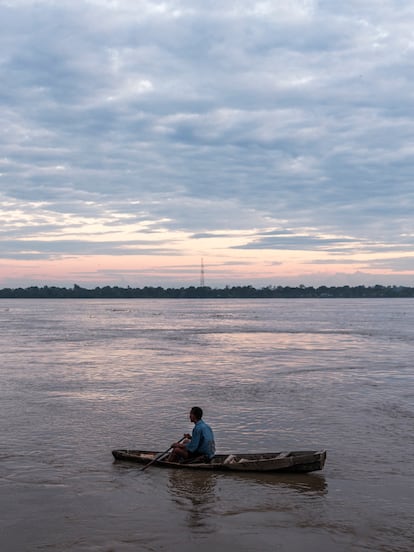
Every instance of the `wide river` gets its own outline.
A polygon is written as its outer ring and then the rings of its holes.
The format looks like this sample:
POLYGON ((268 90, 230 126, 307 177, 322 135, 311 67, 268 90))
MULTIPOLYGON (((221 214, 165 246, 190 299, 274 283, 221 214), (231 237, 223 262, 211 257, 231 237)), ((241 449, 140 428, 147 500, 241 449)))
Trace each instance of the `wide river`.
POLYGON ((291 300, 0 300, 0 552, 142 552, 265 552, 342 551, 413 552, 414 540, 414 299, 333 300, 291 300), (150 468, 143 472, 135 465, 112 461, 112 448, 164 449, 192 429, 187 413, 193 404, 203 407, 205 420, 214 428, 218 452, 280 451, 304 449, 327 449, 328 455, 324 471, 302 475, 198 473, 150 468))

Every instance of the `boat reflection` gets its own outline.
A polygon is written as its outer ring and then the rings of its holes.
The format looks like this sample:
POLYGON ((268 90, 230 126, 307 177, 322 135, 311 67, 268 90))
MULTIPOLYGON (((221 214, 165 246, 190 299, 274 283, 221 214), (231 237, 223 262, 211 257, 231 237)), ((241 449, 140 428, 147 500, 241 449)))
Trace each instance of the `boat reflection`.
POLYGON ((232 475, 232 478, 251 484, 270 487, 279 487, 291 490, 300 493, 313 494, 321 496, 327 493, 328 488, 325 478, 322 474, 306 473, 308 474, 292 473, 255 473, 242 472, 232 475))
POLYGON ((220 509, 223 497, 221 495, 230 493, 235 498, 240 497, 242 502, 246 502, 246 497, 250 497, 249 502, 256 502, 258 497, 264 498, 267 494, 271 496, 291 495, 293 493, 305 494, 310 499, 321 497, 328 493, 328 488, 324 475, 306 474, 294 474, 238 473, 226 474, 215 472, 183 470, 171 470, 169 473, 167 486, 169 494, 178 507, 188 513, 187 521, 190 528, 202 531, 211 531, 214 517, 220 509))

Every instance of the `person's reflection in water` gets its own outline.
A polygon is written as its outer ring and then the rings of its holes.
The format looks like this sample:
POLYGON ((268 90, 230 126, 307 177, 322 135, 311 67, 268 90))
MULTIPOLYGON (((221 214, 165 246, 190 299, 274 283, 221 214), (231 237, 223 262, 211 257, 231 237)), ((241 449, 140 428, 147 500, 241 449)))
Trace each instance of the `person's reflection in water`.
POLYGON ((212 528, 209 513, 212 509, 216 501, 215 485, 217 475, 209 472, 197 472, 190 470, 173 470, 170 472, 168 485, 169 491, 179 508, 188 512, 188 524, 190 528, 210 532, 212 528))

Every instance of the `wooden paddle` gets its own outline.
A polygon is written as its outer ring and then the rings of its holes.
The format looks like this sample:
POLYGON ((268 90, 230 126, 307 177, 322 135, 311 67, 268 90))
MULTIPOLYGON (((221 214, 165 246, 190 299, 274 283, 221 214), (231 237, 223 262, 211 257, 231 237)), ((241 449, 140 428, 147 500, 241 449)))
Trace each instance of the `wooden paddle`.
MULTIPOLYGON (((172 448, 172 446, 171 446, 163 452, 158 455, 141 469, 141 471, 144 471, 145 470, 157 461, 159 460, 167 454, 169 453, 172 448)), ((180 443, 183 441, 188 437, 184 436, 176 443, 180 443)))

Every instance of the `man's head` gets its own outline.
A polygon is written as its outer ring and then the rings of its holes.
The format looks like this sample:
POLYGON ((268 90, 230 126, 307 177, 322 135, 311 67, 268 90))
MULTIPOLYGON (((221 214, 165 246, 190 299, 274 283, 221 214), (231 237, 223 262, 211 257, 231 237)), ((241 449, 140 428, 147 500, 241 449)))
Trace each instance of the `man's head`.
POLYGON ((201 408, 196 406, 195 406, 191 408, 190 415, 190 420, 195 423, 201 419, 203 415, 203 412, 201 408))

